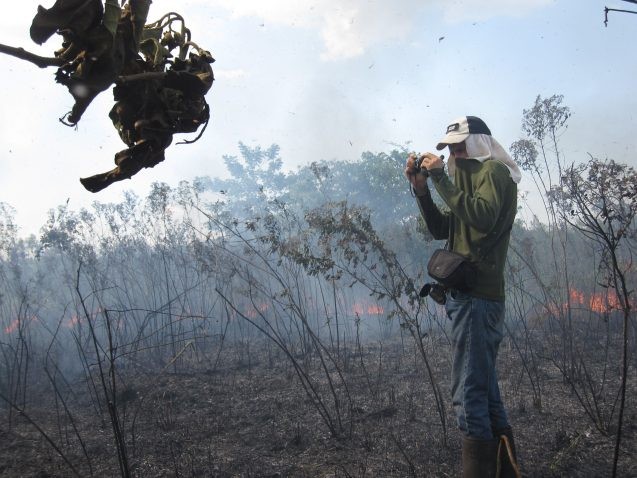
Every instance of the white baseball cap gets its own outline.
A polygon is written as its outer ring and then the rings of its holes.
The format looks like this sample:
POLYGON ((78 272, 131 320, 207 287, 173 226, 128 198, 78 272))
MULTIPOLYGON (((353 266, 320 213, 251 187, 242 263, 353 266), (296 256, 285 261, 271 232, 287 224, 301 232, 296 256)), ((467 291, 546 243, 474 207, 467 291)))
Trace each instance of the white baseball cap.
POLYGON ((437 150, 441 150, 450 144, 455 144, 466 140, 470 134, 485 134, 491 136, 491 132, 483 120, 475 116, 464 116, 453 121, 447 128, 446 135, 437 145, 437 150))

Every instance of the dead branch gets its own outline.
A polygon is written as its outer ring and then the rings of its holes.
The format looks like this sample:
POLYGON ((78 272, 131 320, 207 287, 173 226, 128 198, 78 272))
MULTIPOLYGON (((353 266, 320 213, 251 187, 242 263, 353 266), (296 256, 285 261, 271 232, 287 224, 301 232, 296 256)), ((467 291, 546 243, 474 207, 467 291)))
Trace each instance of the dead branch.
POLYGON ((45 68, 51 66, 61 66, 65 63, 64 59, 57 57, 43 57, 30 52, 21 47, 12 47, 4 44, 0 44, 0 52, 34 64, 40 68, 45 68))

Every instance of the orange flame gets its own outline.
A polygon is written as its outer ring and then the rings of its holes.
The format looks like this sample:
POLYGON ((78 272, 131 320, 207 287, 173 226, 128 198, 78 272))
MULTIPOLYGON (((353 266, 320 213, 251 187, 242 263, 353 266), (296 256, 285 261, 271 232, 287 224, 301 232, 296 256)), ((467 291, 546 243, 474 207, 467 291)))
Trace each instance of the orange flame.
MULTIPOLYGON (((605 291, 592 293, 588 296, 583 292, 576 289, 569 289, 569 296, 571 308, 586 308, 592 312, 601 313, 608 313, 614 310, 621 309, 621 302, 616 292, 610 289, 605 291)), ((549 312, 555 315, 568 309, 569 304, 566 303, 561 306, 557 306, 553 304, 548 304, 547 308, 549 312)))
POLYGON ((7 334, 11 334, 18 330, 20 328, 20 324, 25 322, 28 321, 34 321, 38 318, 35 316, 30 316, 32 317, 21 319, 16 319, 12 320, 10 324, 4 328, 4 333, 7 334))
POLYGON ((616 310, 621 309, 621 303, 617 294, 613 291, 610 290, 605 293, 598 293, 592 294, 590 298, 589 305, 590 309, 596 312, 602 313, 603 312, 609 312, 612 310, 616 310))
POLYGON ((262 314, 265 313, 269 308, 269 304, 264 302, 265 303, 257 304, 255 308, 254 306, 246 310, 244 313, 245 316, 251 319, 255 319, 259 317, 261 313, 262 314))
POLYGON ((10 334, 16 331, 18 328, 20 324, 20 319, 14 319, 8 326, 4 328, 4 333, 6 334, 10 334))
POLYGON ((584 298, 584 293, 575 289, 571 289, 569 293, 571 303, 574 303, 582 305, 585 303, 584 298))
POLYGON ((358 315, 380 315, 384 314, 384 308, 377 304, 369 304, 355 303, 352 308, 353 314, 358 315))
POLYGON ((66 328, 71 328, 77 325, 78 325, 83 321, 80 317, 76 315, 73 315, 63 323, 66 328))

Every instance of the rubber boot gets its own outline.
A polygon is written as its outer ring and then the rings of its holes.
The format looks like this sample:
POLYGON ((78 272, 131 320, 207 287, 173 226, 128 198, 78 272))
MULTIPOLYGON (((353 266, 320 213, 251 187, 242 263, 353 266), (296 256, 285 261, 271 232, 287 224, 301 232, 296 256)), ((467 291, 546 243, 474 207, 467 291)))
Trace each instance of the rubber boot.
POLYGON ((489 439, 479 439, 467 437, 463 437, 462 442, 462 460, 463 478, 495 478, 497 469, 498 450, 499 438, 489 439))
POLYGON ((494 436, 500 441, 499 455, 500 473, 500 478, 516 478, 521 476, 517 462, 517 457, 515 444, 511 426, 503 429, 493 431, 494 436))

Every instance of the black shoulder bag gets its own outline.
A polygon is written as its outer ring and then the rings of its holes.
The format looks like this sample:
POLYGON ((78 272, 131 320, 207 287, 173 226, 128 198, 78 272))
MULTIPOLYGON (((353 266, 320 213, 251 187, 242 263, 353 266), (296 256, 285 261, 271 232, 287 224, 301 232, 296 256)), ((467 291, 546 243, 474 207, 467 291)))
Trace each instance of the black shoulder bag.
MULTIPOLYGON (((449 241, 444 249, 436 249, 430 258, 427 267, 427 271, 430 276, 447 289, 455 289, 464 292, 470 291, 475 285, 478 270, 477 264, 471 261, 466 257, 458 253, 448 249, 449 241)), ((487 256, 506 234, 511 230, 512 226, 501 233, 501 234, 489 249, 485 253, 480 256, 480 260, 487 256)))
POLYGON ((446 288, 462 291, 468 291, 474 287, 477 273, 477 266, 466 257, 458 253, 445 249, 436 249, 429 260, 427 267, 427 271, 430 276, 446 288))

